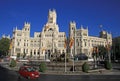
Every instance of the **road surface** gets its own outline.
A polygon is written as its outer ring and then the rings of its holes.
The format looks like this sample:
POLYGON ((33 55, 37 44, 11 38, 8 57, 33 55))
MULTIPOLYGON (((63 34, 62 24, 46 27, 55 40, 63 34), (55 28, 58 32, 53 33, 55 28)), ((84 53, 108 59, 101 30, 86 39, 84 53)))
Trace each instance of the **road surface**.
POLYGON ((41 73, 40 78, 33 80, 29 80, 25 78, 23 78, 19 79, 18 77, 18 73, 14 71, 10 70, 7 69, 0 66, 0 81, 120 81, 120 75, 52 75, 48 74, 50 75, 46 74, 42 74, 41 73))

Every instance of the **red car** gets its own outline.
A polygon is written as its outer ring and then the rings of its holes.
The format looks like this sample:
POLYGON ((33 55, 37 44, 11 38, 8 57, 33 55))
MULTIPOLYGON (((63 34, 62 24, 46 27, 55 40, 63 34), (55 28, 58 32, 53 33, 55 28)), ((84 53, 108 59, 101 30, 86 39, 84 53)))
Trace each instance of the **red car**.
POLYGON ((21 68, 20 66, 19 72, 20 76, 22 76, 29 79, 34 79, 39 78, 40 74, 34 67, 30 66, 22 66, 21 68))

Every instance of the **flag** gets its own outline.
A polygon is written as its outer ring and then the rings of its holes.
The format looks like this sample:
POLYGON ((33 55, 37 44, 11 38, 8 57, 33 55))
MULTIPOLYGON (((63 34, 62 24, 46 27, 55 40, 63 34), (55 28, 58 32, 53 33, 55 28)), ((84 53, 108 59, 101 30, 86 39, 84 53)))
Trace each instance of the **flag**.
POLYGON ((42 50, 43 51, 46 49, 43 47, 42 50))
POLYGON ((91 48, 91 52, 93 52, 93 48, 91 48))
POLYGON ((102 25, 98 26, 101 28, 104 26, 102 25))
POLYGON ((96 47, 96 53, 100 52, 99 51, 98 47, 96 47))
POLYGON ((11 50, 12 48, 12 40, 10 43, 9 49, 11 50))
POLYGON ((74 40, 73 38, 70 38, 70 43, 69 44, 70 48, 73 46, 74 40))
POLYGON ((67 44, 67 40, 65 38, 64 44, 64 48, 66 48, 67 44))
POLYGON ((99 25, 100 29, 103 30, 103 25, 99 25))
POLYGON ((44 31, 46 31, 49 27, 49 25, 46 25, 44 31))
POLYGON ((107 44, 106 47, 107 50, 109 51, 111 48, 110 44, 107 44))
POLYGON ((49 27, 48 24, 45 28, 46 31, 49 27))

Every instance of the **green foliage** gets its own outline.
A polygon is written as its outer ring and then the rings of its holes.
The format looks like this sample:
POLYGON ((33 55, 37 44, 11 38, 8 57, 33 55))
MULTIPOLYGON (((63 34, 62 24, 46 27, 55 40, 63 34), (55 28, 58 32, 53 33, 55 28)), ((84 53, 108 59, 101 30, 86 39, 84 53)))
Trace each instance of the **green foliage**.
POLYGON ((39 71, 41 72, 45 72, 47 69, 47 67, 45 63, 43 62, 42 62, 39 67, 39 71))
POLYGON ((16 62, 13 58, 10 63, 10 67, 15 67, 16 66, 16 62))
POLYGON ((0 54, 7 55, 9 50, 10 44, 10 39, 6 38, 2 38, 1 40, 0 38, 0 54))
POLYGON ((20 58, 20 53, 18 53, 17 56, 17 58, 20 58))
POLYGON ((109 70, 112 69, 112 65, 111 62, 107 61, 105 61, 105 68, 109 70))
POLYGON ((88 72, 89 68, 89 66, 87 62, 85 62, 82 66, 82 71, 84 72, 88 72))
POLYGON ((119 52, 120 48, 120 36, 118 37, 113 38, 112 43, 113 41, 112 46, 112 48, 114 56, 116 59, 120 59, 120 50, 119 52))
POLYGON ((103 46, 98 46, 99 50, 99 52, 100 56, 105 55, 107 51, 105 47, 103 46))

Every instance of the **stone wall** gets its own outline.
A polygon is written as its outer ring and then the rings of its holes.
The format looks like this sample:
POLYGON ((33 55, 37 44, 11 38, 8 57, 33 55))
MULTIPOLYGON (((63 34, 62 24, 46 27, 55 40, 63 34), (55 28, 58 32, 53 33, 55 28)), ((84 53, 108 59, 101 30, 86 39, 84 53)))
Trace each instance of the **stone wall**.
MULTIPOLYGON (((65 63, 59 63, 55 62, 57 63, 53 62, 55 63, 46 63, 47 65, 47 71, 65 71, 65 63)), ((75 71, 82 71, 82 66, 85 61, 81 61, 77 62, 74 62, 74 67, 75 65, 74 69, 75 67, 75 71)), ((70 63, 66 63, 66 70, 69 71, 74 71, 72 70, 73 66, 73 62, 68 62, 70 63)), ((91 69, 93 67, 93 63, 92 62, 88 62, 88 63, 90 66, 91 69)))

